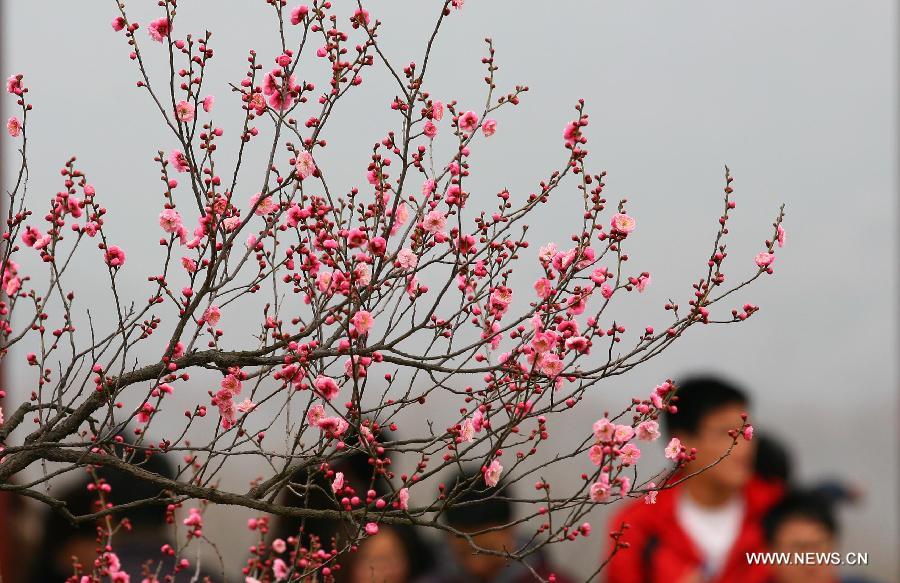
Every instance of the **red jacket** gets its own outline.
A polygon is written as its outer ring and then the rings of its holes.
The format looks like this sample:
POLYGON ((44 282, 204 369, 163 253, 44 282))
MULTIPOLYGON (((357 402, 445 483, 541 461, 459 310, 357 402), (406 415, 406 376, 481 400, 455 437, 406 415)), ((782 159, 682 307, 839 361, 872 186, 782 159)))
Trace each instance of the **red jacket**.
MULTIPOLYGON (((623 522, 630 524, 620 540, 630 543, 630 547, 618 550, 604 570, 607 583, 675 583, 701 567, 702 557, 690 538, 679 525, 676 516, 676 507, 681 491, 680 486, 658 492, 656 504, 646 504, 642 499, 632 502, 614 516, 610 524, 609 532, 619 531, 623 522)), ((764 583, 769 577, 768 567, 747 564, 745 553, 763 551, 765 543, 761 522, 763 516, 784 492, 780 484, 754 478, 744 487, 745 515, 741 529, 728 555, 725 564, 713 583, 764 583)), ((610 547, 602 558, 609 557, 610 547)))

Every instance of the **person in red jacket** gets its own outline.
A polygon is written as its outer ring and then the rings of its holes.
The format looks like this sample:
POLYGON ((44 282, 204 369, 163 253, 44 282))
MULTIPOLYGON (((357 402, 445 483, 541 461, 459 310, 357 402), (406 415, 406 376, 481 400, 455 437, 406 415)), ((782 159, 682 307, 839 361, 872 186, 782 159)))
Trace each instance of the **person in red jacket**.
MULTIPOLYGON (((740 440, 730 454, 711 468, 657 494, 655 504, 649 504, 643 499, 631 502, 614 516, 609 527, 610 532, 619 531, 623 524, 628 524, 619 540, 628 546, 615 551, 605 569, 606 582, 612 583, 764 583, 770 575, 767 567, 748 564, 746 553, 763 551, 766 545, 762 522, 764 515, 782 494, 783 486, 777 481, 766 480, 754 475, 755 442, 740 440)), ((741 426, 743 413, 748 410, 749 400, 741 389, 717 377, 696 377, 677 384, 676 414, 667 413, 664 421, 671 436, 679 438, 688 449, 696 448, 696 458, 684 466, 681 476, 688 475, 717 461, 733 443, 728 431, 741 426)), ((603 556, 604 561, 612 551, 612 545, 603 556)))

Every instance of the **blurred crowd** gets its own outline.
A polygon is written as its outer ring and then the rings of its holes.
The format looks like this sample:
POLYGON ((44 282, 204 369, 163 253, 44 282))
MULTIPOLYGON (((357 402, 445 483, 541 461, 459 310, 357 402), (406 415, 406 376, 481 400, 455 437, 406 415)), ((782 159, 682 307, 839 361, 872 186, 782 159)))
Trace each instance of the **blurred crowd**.
MULTIPOLYGON (((602 534, 619 533, 575 568, 552 563, 546 548, 538 549, 523 562, 509 562, 502 552, 527 546, 535 528, 529 523, 517 524, 513 503, 514 487, 480 487, 469 491, 441 516, 439 539, 404 524, 381 524, 377 535, 365 539, 334 574, 338 583, 523 583, 553 576, 558 583, 577 580, 571 572, 604 567, 599 579, 614 583, 860 583, 864 580, 845 576, 832 557, 842 557, 837 507, 858 500, 860 493, 837 480, 808 484, 796 483, 790 451, 774 437, 760 432, 750 441, 739 440, 727 457, 719 459, 735 442, 727 432, 740 424, 742 415, 751 405, 747 392, 720 378, 705 375, 678 382, 678 412, 663 419, 665 430, 698 453, 667 486, 653 496, 622 501, 602 534), (762 565, 748 557, 759 552, 782 553, 782 565, 762 565), (474 553, 470 541, 479 547, 499 553, 474 553), (812 560, 797 561, 801 555, 812 560)), ((38 583, 65 581, 73 572, 73 558, 90 566, 97 551, 96 525, 71 526, 59 513, 47 512, 39 519, 16 497, 0 491, 0 562, 3 583, 38 583), (31 553, 21 541, 30 538, 20 529, 41 523, 31 553)), ((148 559, 159 559, 161 546, 172 542, 164 511, 157 506, 143 506, 128 511, 129 527, 116 534, 115 549, 124 571, 137 583, 148 559)), ((364 455, 344 457, 333 470, 342 472, 346 481, 356 492, 387 491, 364 455)), ((98 470, 111 488, 113 502, 119 504, 154 497, 159 488, 106 468, 98 470)), ((96 496, 87 490, 88 477, 82 482, 69 484, 54 493, 74 515, 96 512, 96 496)), ((324 541, 349 537, 347 522, 306 519, 299 542, 306 545, 312 536, 324 541)), ((317 508, 337 508, 324 481, 301 497, 296 490, 283 490, 281 504, 317 508)), ((268 540, 295 540, 302 527, 298 519, 273 518, 268 540)), ((159 455, 147 459, 145 469, 167 476, 175 475, 167 460, 159 455)), ((176 580, 218 580, 218 576, 189 570, 176 580)), ((478 469, 469 468, 450 480, 478 480, 478 469)), ((297 474, 294 482, 309 483, 307 474, 297 474)), ((162 573, 171 572, 171 564, 163 564, 162 573)))

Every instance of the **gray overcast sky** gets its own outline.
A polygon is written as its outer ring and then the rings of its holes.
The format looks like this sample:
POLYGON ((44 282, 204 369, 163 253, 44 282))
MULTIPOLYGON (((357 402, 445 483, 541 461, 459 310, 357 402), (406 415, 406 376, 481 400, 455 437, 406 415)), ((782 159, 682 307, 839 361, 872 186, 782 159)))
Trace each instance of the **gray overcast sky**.
MULTIPOLYGON (((494 37, 501 90, 521 81, 532 87, 519 108, 499 115, 500 130, 474 158, 476 178, 487 198, 504 186, 524 197, 561 157, 560 134, 578 97, 587 99, 593 169, 608 169, 608 199, 626 196, 639 226, 631 248, 632 261, 653 274, 653 288, 624 309, 633 326, 663 322, 661 305, 667 296, 686 297, 691 280, 703 269, 719 212, 724 163, 735 173, 737 211, 730 242, 732 278, 748 273, 781 201, 787 204, 788 245, 777 254, 776 274, 739 298, 762 306, 762 311, 743 325, 700 329, 658 360, 597 392, 595 411, 583 410, 580 421, 587 425, 603 407, 614 408, 632 393, 643 393, 663 378, 701 369, 721 370, 753 390, 756 424, 791 442, 801 478, 839 477, 865 485, 865 502, 846 513, 845 549, 870 552, 872 575, 896 579, 897 508, 896 226, 896 4, 888 0, 838 1, 527 2, 471 0, 447 22, 435 54, 430 89, 437 97, 477 104, 482 102, 482 37, 494 37)), ((132 264, 155 258, 159 202, 153 154, 172 147, 145 93, 134 89, 136 74, 123 39, 108 27, 115 12, 113 1, 4 1, 4 74, 25 72, 36 108, 30 132, 32 194, 40 209, 58 188, 60 165, 75 153, 106 204, 120 241, 145 241, 127 248, 132 264)), ((272 18, 263 2, 181 1, 177 32, 213 30, 214 70, 207 88, 217 94, 217 117, 234 139, 236 104, 225 85, 242 77, 247 49, 256 48, 267 67, 275 53, 272 18)), ((395 122, 385 111, 392 89, 385 75, 369 73, 366 86, 329 132, 332 168, 346 170, 346 185, 363 183, 367 149, 395 122)), ((373 15, 383 20, 386 51, 400 64, 419 57, 433 2, 379 1, 368 3, 373 15)), ((570 187, 531 230, 535 245, 566 236, 567 213, 577 211, 578 193, 570 187)), ((603 527, 592 540, 558 550, 573 565, 586 553, 599 557, 603 527)), ((156 2, 129 2, 131 16, 144 24, 157 16, 156 2)), ((127 288, 136 299, 146 297, 142 270, 127 288)), ((10 139, 4 139, 4 161, 10 161, 10 139)), ((22 358, 16 358, 10 372, 14 380, 22 358)), ((246 541, 234 539, 235 557, 246 541)))

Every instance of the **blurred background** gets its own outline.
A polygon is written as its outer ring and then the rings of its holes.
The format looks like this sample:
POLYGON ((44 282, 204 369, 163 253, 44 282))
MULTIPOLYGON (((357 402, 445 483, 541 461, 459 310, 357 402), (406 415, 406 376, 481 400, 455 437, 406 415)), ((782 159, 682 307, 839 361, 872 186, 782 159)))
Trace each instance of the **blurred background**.
MULTIPOLYGON (((665 323, 664 301, 689 296, 691 282, 703 273, 720 214, 724 164, 733 169, 736 205, 725 272, 735 281, 751 273, 780 203, 787 204, 787 244, 778 254, 774 274, 739 296, 762 310, 740 326, 697 327, 665 354, 630 374, 602 384, 570 418, 586 429, 605 409, 619 410, 632 395, 644 395, 665 378, 701 371, 718 372, 745 386, 753 397, 753 424, 788 444, 801 480, 839 479, 862 490, 860 502, 843 510, 843 549, 870 553, 866 576, 897 581, 898 516, 897 281, 897 120, 896 3, 886 0, 848 3, 835 0, 736 3, 711 1, 626 3, 577 1, 548 3, 470 0, 445 23, 432 57, 429 89, 434 97, 476 110, 483 101, 483 37, 492 36, 497 53, 499 91, 523 82, 531 87, 519 107, 499 114, 497 134, 473 155, 472 193, 488 200, 504 186, 521 200, 565 157, 560 136, 578 98, 585 98, 591 123, 587 131, 593 171, 607 170, 607 199, 626 198, 639 227, 629 245, 633 268, 652 273, 653 284, 644 294, 623 301, 616 318, 634 328, 665 323)), ((40 210, 59 188, 59 167, 74 154, 108 210, 111 239, 127 245, 131 279, 120 279, 124 295, 142 301, 158 254, 158 171, 152 156, 174 147, 146 93, 135 88, 137 73, 123 38, 110 29, 114 2, 2 2, 2 76, 24 72, 35 107, 29 129, 31 202, 40 210)), ((262 2, 184 1, 179 4, 176 33, 212 31, 215 56, 206 86, 217 98, 214 117, 234 146, 241 110, 226 84, 242 79, 248 49, 256 49, 267 69, 277 53, 272 10, 262 2)), ((389 110, 393 81, 377 66, 330 124, 328 166, 344 187, 363 184, 370 146, 397 125, 389 110)), ((382 46, 398 65, 420 59, 435 11, 430 2, 377 1, 367 7, 383 23, 382 46)), ((573 187, 562 189, 529 233, 533 245, 568 240, 567 218, 580 211, 580 195, 573 187)), ((555 558, 583 576, 593 571, 600 556, 606 515, 599 508, 593 518, 599 536, 554 548, 555 558)), ((31 391, 23 355, 15 352, 3 362, 8 412, 31 391)), ((92 299, 96 256, 77 264, 84 307, 92 308, 97 327, 112 323, 100 300, 92 299)), ((232 570, 240 569, 251 534, 238 531, 219 545, 232 570)), ((143 25, 160 16, 156 2, 130 2, 129 16, 143 25)), ((206 522, 209 533, 233 522, 237 511, 213 509, 206 522)), ((550 428, 554 446, 564 449, 584 436, 565 432, 567 424, 550 428)), ((241 488, 262 464, 223 477, 223 487, 241 488)), ((148 58, 162 81, 162 53, 140 32, 148 58)), ((232 313, 223 328, 249 326, 258 316, 232 313)), ((3 139, 3 167, 16 168, 12 140, 3 139)), ((523 265, 514 284, 527 287, 536 275, 523 265)), ((579 482, 577 467, 554 478, 562 484, 579 482)), ((247 162, 262 168, 261 148, 255 148, 247 162)), ((663 452, 654 450, 647 464, 660 467, 663 452)), ((435 401, 434 418, 443 421, 441 402, 435 401)), ((258 186, 248 185, 242 196, 248 200, 258 186)))

